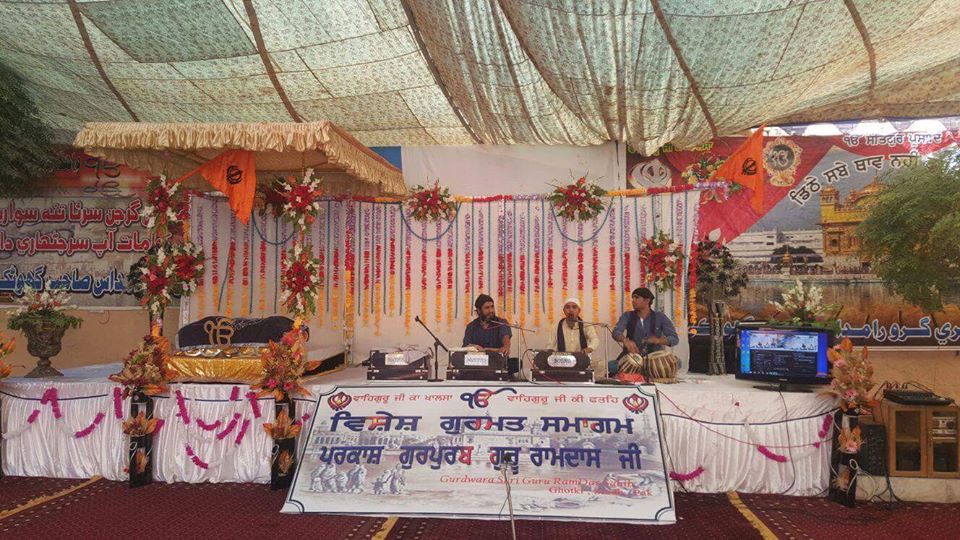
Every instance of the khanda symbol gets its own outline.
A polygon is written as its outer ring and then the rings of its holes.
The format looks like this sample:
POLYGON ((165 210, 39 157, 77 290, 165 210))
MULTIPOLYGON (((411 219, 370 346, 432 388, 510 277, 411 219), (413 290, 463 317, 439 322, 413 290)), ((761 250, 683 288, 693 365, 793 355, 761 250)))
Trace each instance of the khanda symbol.
POLYGON ((243 172, 240 168, 235 165, 230 165, 226 171, 226 180, 229 184, 234 185, 239 184, 242 180, 243 172))
POLYGON ((204 326, 204 330, 208 335, 208 340, 210 345, 230 345, 234 334, 233 320, 229 318, 220 318, 215 321, 207 321, 204 326))
POLYGON ((758 170, 758 166, 756 161, 752 158, 748 158, 743 162, 742 169, 742 173, 745 175, 753 175, 757 174, 758 170))
POLYGON ((624 399, 622 403, 628 410, 634 414, 642 413, 647 407, 649 403, 647 399, 633 393, 632 395, 624 399))

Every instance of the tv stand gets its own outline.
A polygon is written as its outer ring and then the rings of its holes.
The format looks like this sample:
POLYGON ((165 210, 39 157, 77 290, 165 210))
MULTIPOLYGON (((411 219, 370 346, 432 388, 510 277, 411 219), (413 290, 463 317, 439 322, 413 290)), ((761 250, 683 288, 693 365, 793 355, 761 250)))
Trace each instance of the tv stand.
POLYGON ((809 386, 786 383, 771 383, 769 384, 754 385, 753 388, 766 391, 801 393, 809 393, 814 390, 808 387, 809 386))

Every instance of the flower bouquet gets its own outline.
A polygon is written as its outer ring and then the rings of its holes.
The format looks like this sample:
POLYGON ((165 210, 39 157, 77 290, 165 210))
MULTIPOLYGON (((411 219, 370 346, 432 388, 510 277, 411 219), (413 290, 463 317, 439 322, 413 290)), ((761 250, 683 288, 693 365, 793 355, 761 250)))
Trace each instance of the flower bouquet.
POLYGON ((571 184, 556 187, 547 198, 554 206, 558 215, 569 220, 587 221, 596 217, 603 211, 604 207, 601 197, 607 192, 594 183, 587 183, 586 177, 582 176, 571 184))
POLYGON ((259 391, 259 395, 273 395, 277 401, 285 401, 290 394, 309 395, 309 391, 302 386, 301 381, 304 372, 316 368, 320 362, 305 362, 306 346, 303 329, 295 328, 284 334, 280 342, 269 341, 267 349, 261 354, 263 374, 261 381, 250 388, 259 391))
POLYGON ((319 299, 320 289, 322 283, 320 279, 320 264, 318 259, 313 256, 313 249, 309 244, 305 246, 296 241, 287 253, 285 266, 282 271, 280 301, 286 310, 301 319, 307 315, 316 311, 316 306, 319 299))
POLYGON ((155 319, 161 317, 165 308, 175 296, 181 296, 195 290, 204 273, 204 255, 200 247, 190 242, 160 246, 151 255, 147 256, 140 267, 141 274, 138 278, 135 294, 141 298, 141 303, 147 307, 155 319))
POLYGON ((147 187, 147 204, 141 214, 145 224, 146 228, 157 233, 158 237, 166 237, 170 236, 179 237, 183 236, 183 226, 189 215, 189 209, 185 193, 179 189, 179 184, 168 180, 164 175, 150 180, 147 187))
POLYGON ((137 348, 130 352, 124 360, 121 372, 110 375, 109 379, 124 386, 123 396, 127 397, 137 393, 148 395, 155 395, 166 391, 166 382, 170 379, 170 375, 167 371, 166 364, 169 357, 169 343, 167 339, 161 336, 151 334, 146 336, 137 348))
POLYGON ((61 351, 62 339, 67 329, 78 329, 82 323, 81 318, 66 314, 66 310, 76 307, 68 305, 69 295, 63 289, 55 289, 41 292, 25 286, 23 296, 16 301, 19 305, 16 313, 8 319, 8 327, 13 330, 20 330, 27 336, 27 351, 38 359, 37 366, 26 377, 38 377, 62 376, 62 374, 50 365, 50 358, 56 356, 61 351))
POLYGON ((852 429, 846 427, 841 430, 838 436, 838 441, 839 451, 848 454, 858 454, 863 442, 860 426, 857 426, 852 429))
POLYGON ((123 433, 131 437, 140 437, 154 433, 157 429, 159 420, 155 418, 147 419, 144 412, 140 412, 137 416, 131 417, 124 421, 122 425, 122 429, 123 433))
POLYGON ((639 257, 640 263, 646 272, 649 279, 659 291, 672 289, 676 279, 683 267, 684 256, 681 246, 673 241, 666 234, 661 231, 655 237, 646 239, 641 242, 639 257))
POLYGON ((798 325, 815 323, 829 310, 837 309, 837 305, 823 304, 822 288, 812 284, 807 287, 797 278, 795 286, 782 293, 782 302, 769 301, 778 311, 787 315, 790 323, 798 325))
POLYGON ((320 203, 322 178, 314 178, 313 169, 307 168, 302 179, 293 178, 285 181, 282 188, 279 192, 283 200, 283 215, 293 223, 295 227, 302 232, 306 231, 320 213, 320 203))
POLYGON ((417 186, 412 189, 407 200, 407 205, 413 218, 420 221, 435 221, 452 219, 456 211, 456 204, 450 195, 448 188, 440 188, 439 181, 431 187, 417 186))
POLYGON ((823 393, 835 396, 840 399, 840 406, 843 411, 852 414, 860 414, 869 413, 872 407, 876 406, 877 402, 870 397, 870 391, 874 388, 875 384, 872 380, 874 369, 868 358, 868 352, 865 346, 859 353, 855 351, 849 338, 844 338, 837 347, 828 350, 828 356, 832 366, 832 379, 830 388, 823 393))

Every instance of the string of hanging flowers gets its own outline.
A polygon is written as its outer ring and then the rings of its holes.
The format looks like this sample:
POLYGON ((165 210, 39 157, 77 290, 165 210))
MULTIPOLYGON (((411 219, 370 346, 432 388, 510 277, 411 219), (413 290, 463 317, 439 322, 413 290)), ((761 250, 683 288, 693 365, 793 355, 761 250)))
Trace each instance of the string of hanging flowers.
POLYGON ((286 262, 282 272, 280 300, 285 309, 297 318, 302 319, 308 316, 316 310, 320 294, 320 262, 313 254, 313 250, 310 245, 297 242, 287 251, 286 262))

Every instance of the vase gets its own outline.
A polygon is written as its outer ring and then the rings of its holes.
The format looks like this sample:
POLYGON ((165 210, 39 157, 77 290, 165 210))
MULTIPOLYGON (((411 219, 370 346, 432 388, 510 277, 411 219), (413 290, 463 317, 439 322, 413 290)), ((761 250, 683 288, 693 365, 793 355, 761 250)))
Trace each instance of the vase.
POLYGON ((26 377, 30 378, 59 377, 64 375, 51 366, 50 358, 55 356, 61 352, 62 339, 66 331, 66 327, 43 322, 35 325, 23 326, 23 332, 27 338, 27 350, 29 354, 38 358, 37 365, 26 377))
POLYGON ((847 412, 837 411, 834 416, 833 441, 831 459, 831 468, 829 498, 834 501, 851 508, 855 507, 857 489, 856 472, 851 466, 851 462, 858 463, 860 456, 859 452, 853 454, 843 451, 839 445, 839 435, 842 430, 852 430, 859 425, 859 411, 851 410, 847 412), (842 477, 846 475, 846 485, 837 485, 837 477, 842 477))
MULTIPOLYGON (((296 469, 296 437, 281 439, 274 439, 271 455, 271 490, 288 489, 292 484, 296 469)), ((275 418, 284 410, 292 422, 296 417, 294 403, 286 394, 283 399, 275 401, 275 418)))
MULTIPOLYGON (((139 487, 152 483, 153 457, 153 432, 140 436, 130 437, 128 460, 129 480, 128 486, 132 488, 139 487), (139 465, 142 459, 143 469, 141 472, 139 465)), ((147 420, 152 419, 154 406, 152 398, 138 391, 131 396, 130 403, 130 411, 131 417, 136 417, 142 412, 147 420)))

